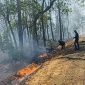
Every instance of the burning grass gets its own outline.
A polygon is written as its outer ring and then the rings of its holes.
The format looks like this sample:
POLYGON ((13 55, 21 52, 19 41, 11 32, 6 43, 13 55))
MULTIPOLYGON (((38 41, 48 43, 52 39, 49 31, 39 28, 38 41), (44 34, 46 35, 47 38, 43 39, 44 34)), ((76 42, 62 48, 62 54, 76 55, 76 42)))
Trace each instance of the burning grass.
POLYGON ((31 64, 20 70, 16 73, 16 76, 20 79, 27 75, 30 75, 31 74, 39 68, 40 66, 34 63, 31 64))
POLYGON ((26 79, 30 77, 30 75, 31 75, 37 71, 37 70, 42 66, 34 63, 31 64, 27 66, 22 69, 21 68, 18 72, 17 70, 17 73, 9 77, 3 81, 0 82, 0 85, 19 85, 26 79))

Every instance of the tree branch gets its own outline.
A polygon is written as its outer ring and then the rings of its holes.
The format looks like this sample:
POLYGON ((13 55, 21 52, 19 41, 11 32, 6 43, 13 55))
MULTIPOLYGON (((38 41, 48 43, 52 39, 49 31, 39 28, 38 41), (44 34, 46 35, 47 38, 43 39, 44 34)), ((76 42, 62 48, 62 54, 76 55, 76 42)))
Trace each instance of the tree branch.
POLYGON ((36 20, 43 14, 49 10, 53 5, 56 0, 52 0, 51 2, 50 0, 50 5, 45 8, 46 9, 42 11, 37 13, 35 17, 34 21, 38 21, 36 20))

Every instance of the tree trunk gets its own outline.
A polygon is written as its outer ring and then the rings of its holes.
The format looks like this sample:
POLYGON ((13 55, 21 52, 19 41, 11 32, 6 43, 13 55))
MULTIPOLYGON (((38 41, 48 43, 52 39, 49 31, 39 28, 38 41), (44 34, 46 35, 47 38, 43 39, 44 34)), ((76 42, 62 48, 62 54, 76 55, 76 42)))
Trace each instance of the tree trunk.
POLYGON ((60 4, 59 0, 58 1, 58 9, 59 19, 60 31, 60 39, 62 42, 62 29, 61 18, 60 8, 60 4))
POLYGON ((6 11, 7 14, 6 19, 5 19, 8 24, 13 38, 16 49, 17 47, 17 42, 14 34, 13 29, 10 22, 9 17, 9 11, 7 7, 7 13, 6 11))
POLYGON ((23 49, 23 31, 22 26, 21 13, 21 7, 20 0, 17 0, 17 4, 18 16, 18 31, 19 41, 19 45, 20 49, 23 49))
POLYGON ((17 0, 17 5, 18 17, 18 31, 19 43, 19 57, 21 61, 22 59, 23 55, 24 57, 23 52, 23 30, 22 26, 21 13, 21 4, 20 0, 17 0))
POLYGON ((47 35, 49 41, 49 36, 48 25, 47 26, 47 35))
POLYGON ((68 38, 69 40, 69 20, 68 11, 67 14, 67 20, 68 24, 67 22, 67 28, 68 38))
POLYGON ((65 39, 64 32, 65 34, 65 30, 63 24, 62 25, 62 36, 63 40, 65 39))
MULTIPOLYGON (((43 38, 44 46, 46 46, 45 32, 44 25, 43 14, 42 14, 41 18, 42 22, 42 26, 43 34, 43 38)), ((44 9, 44 4, 45 0, 43 0, 42 5, 42 13, 44 9)))
POLYGON ((32 29, 33 33, 33 39, 36 43, 37 44, 38 43, 37 34, 37 29, 36 24, 36 20, 34 20, 33 23, 33 31, 32 29))
POLYGON ((53 29, 52 25, 51 14, 51 10, 50 12, 50 25, 51 29, 52 39, 54 42, 54 38, 53 29))
POLYGON ((10 21, 8 21, 9 26, 11 33, 12 34, 15 46, 16 50, 18 48, 17 45, 16 39, 14 33, 12 29, 12 27, 10 23, 10 21))

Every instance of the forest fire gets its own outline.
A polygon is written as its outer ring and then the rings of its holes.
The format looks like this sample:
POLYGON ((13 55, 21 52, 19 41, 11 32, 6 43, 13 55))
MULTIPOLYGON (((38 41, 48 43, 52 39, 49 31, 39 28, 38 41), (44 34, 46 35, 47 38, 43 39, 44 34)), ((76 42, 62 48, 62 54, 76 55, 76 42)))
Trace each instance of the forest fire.
POLYGON ((34 63, 31 64, 20 70, 16 73, 16 76, 20 79, 27 75, 30 75, 40 67, 40 66, 34 63))
POLYGON ((42 63, 51 58, 53 56, 49 56, 51 55, 47 53, 41 53, 36 57, 34 58, 38 61, 34 62, 33 60, 33 63, 30 64, 23 68, 19 70, 13 75, 9 77, 5 80, 0 82, 0 85, 9 85, 11 82, 11 85, 20 85, 20 83, 21 83, 28 78, 38 70, 42 65, 42 63), (10 83, 9 84, 9 82, 10 82, 10 83))
POLYGON ((15 77, 20 81, 18 82, 22 82, 27 76, 30 77, 30 75, 31 75, 37 71, 42 65, 41 65, 45 60, 50 58, 48 54, 47 53, 43 53, 41 54, 36 58, 40 58, 40 61, 42 62, 37 62, 37 64, 35 63, 33 63, 20 70, 16 72, 15 77), (38 65, 38 63, 39 63, 39 64, 38 65))
POLYGON ((16 74, 13 75, 9 77, 3 81, 0 82, 0 85, 20 85, 20 83, 21 83, 26 79, 28 78, 34 73, 42 66, 34 63, 31 64, 29 64, 29 65, 25 67, 20 70, 17 71, 16 74))

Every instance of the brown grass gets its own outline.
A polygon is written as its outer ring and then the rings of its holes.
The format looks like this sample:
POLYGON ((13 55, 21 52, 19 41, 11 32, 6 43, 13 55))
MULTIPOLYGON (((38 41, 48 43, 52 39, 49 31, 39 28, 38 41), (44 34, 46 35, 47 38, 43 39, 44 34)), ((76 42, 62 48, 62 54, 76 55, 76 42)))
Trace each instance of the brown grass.
MULTIPOLYGON (((41 69, 35 74, 26 82, 25 81, 25 85, 85 85, 85 60, 73 60, 75 59, 68 60, 67 58, 63 58, 61 59, 57 59, 49 61, 48 61, 45 63, 44 64, 42 68, 43 69, 41 69)), ((76 59, 78 55, 78 58, 80 55, 80 57, 85 57, 84 55, 82 56, 80 52, 80 54, 75 54, 71 55, 74 59, 74 55, 76 59)), ((62 57, 61 55, 60 57, 62 57)))
MULTIPOLYGON (((26 81, 24 85, 85 85, 85 52, 84 48, 82 52, 82 50, 80 51, 75 51, 71 48, 74 48, 72 47, 73 45, 73 41, 71 40, 72 41, 68 41, 66 44, 66 49, 61 51, 62 50, 57 51, 56 56, 49 61, 48 61, 44 63, 42 68, 36 73, 32 76, 31 77, 31 78, 26 81)), ((85 42, 85 37, 81 37, 80 40, 80 44, 84 43, 83 44, 82 48, 84 46, 85 42)))

